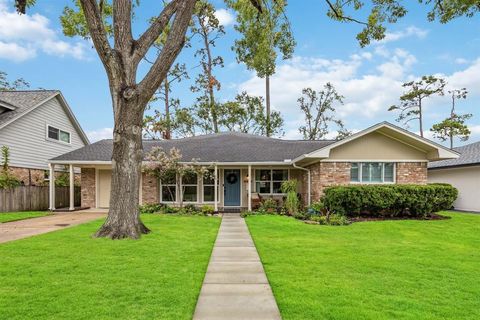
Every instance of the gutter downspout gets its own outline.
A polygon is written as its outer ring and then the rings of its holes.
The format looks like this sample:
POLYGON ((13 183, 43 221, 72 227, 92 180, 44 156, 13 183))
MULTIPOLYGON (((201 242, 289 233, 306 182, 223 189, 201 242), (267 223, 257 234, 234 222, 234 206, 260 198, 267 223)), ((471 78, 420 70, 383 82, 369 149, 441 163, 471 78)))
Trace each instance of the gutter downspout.
POLYGON ((311 204, 311 174, 310 169, 308 169, 301 167, 297 166, 296 163, 292 162, 293 167, 307 172, 307 177, 308 181, 307 185, 309 186, 307 187, 308 193, 307 203, 309 207, 311 204))

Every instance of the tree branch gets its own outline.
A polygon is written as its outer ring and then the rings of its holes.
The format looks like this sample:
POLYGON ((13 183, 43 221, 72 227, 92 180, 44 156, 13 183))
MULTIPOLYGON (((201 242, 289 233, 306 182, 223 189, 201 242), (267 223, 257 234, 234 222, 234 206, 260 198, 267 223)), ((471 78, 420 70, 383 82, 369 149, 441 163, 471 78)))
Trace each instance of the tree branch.
POLYGON ((135 61, 138 62, 144 57, 150 48, 161 34, 164 30, 171 18, 176 12, 181 2, 180 0, 174 0, 167 4, 157 18, 152 22, 150 26, 140 37, 136 42, 135 57, 135 61))
POLYGON ((112 65, 112 49, 109 43, 107 35, 96 0, 80 0, 80 4, 81 4, 88 27, 90 34, 92 40, 100 58, 106 70, 109 77, 111 77, 113 70, 114 65, 112 65))
MULTIPOLYGON (((180 2, 176 2, 175 18, 173 22, 172 28, 168 35, 168 37, 164 47, 161 53, 157 58, 153 65, 138 86, 141 97, 146 104, 150 98, 161 84, 168 72, 170 67, 180 52, 185 42, 185 34, 190 23, 194 8, 197 0, 183 0, 180 2)), ((146 44, 149 41, 147 37, 146 44)))
POLYGON ((113 2, 113 14, 114 48, 122 53, 122 55, 126 54, 130 55, 131 53, 132 44, 133 40, 131 28, 131 16, 132 4, 131 0, 117 0, 113 2))
POLYGON ((330 0, 325 0, 332 11, 337 19, 341 20, 345 20, 368 26, 368 23, 358 20, 349 16, 345 16, 341 14, 337 11, 335 7, 331 2, 330 0))

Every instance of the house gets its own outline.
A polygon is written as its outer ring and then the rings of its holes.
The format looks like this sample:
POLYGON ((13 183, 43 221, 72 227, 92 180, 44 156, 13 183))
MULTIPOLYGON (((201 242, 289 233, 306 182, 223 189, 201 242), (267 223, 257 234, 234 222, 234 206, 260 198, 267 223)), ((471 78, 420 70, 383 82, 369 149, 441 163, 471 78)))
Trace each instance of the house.
POLYGON ((56 90, 29 90, 27 91, 0 91, 0 146, 8 146, 10 151, 10 166, 15 176, 25 185, 41 185, 48 176, 48 160, 57 156, 85 146, 89 144, 88 139, 60 91, 56 90))
POLYGON ((471 211, 480 212, 480 142, 470 144, 453 149, 460 154, 459 158, 434 162, 430 163, 428 167, 428 182, 439 182, 452 184, 458 189, 459 195, 454 204, 455 209, 467 211, 471 211))
MULTIPOLYGON (((282 182, 289 179, 295 179, 299 181, 298 191, 306 205, 319 199, 326 187, 334 185, 363 184, 388 184, 427 183, 427 165, 429 161, 452 159, 459 157, 457 153, 387 122, 383 122, 339 141, 291 141, 233 132, 213 134, 181 139, 143 142, 145 156, 154 147, 160 147, 167 151, 174 147, 180 150, 186 163, 196 158, 196 163, 210 167, 215 178, 211 179, 186 175, 180 185, 176 185, 175 179, 160 181, 144 172, 141 178, 140 198, 142 203, 157 203, 178 204, 182 195, 183 203, 191 203, 196 205, 211 204, 218 210, 226 208, 252 209, 252 198, 258 196, 282 199, 283 195, 280 189, 282 182)), ((50 160, 53 169, 55 165, 70 165, 81 168, 81 194, 83 207, 105 208, 109 206, 110 195, 112 140, 103 140, 50 160)))

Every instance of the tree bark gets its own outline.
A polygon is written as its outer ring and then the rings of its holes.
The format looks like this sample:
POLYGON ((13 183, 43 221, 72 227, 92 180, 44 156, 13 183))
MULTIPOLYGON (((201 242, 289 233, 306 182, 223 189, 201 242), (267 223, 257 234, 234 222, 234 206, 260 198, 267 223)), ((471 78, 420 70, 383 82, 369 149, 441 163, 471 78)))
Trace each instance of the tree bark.
POLYGON ((266 79, 265 77, 266 83, 266 136, 269 137, 271 136, 271 129, 270 116, 271 112, 270 99, 270 80, 269 75, 266 75, 266 79))
POLYGON ((165 108, 166 126, 166 130, 164 135, 164 139, 168 140, 171 139, 171 122, 170 118, 169 91, 169 82, 168 75, 165 79, 164 87, 165 91, 165 108))
POLYGON ((420 135, 422 138, 424 137, 423 130, 422 107, 422 102, 420 98, 419 103, 419 125, 420 135))
POLYGON ((118 239, 127 238, 138 239, 141 234, 146 234, 151 231, 144 225, 140 219, 139 208, 139 197, 142 157, 142 126, 143 112, 130 112, 127 110, 134 110, 140 107, 134 105, 137 101, 127 102, 120 96, 116 94, 113 100, 114 108, 123 117, 117 117, 115 122, 114 129, 113 151, 112 158, 112 171, 111 194, 109 212, 108 216, 105 222, 95 235, 97 237, 107 237, 113 239, 118 239))

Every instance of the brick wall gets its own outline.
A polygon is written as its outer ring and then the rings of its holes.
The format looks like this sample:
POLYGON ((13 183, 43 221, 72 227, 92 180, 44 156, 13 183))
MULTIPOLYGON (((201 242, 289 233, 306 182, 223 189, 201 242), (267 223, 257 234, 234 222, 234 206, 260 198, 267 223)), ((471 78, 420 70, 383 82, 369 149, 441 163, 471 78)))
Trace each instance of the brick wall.
POLYGON ((155 177, 146 173, 142 173, 142 203, 144 204, 159 203, 160 199, 159 198, 159 186, 158 179, 155 177))
POLYGON ((28 186, 28 185, 37 186, 47 185, 49 181, 45 181, 45 175, 44 170, 38 169, 33 169, 13 167, 9 167, 14 176, 22 182, 22 184, 28 186))
POLYGON ((427 184, 427 162, 400 162, 396 164, 396 180, 397 184, 427 184))
MULTIPOLYGON (((326 187, 338 185, 346 185, 350 184, 350 171, 351 165, 347 162, 318 162, 307 167, 311 172, 311 198, 312 202, 320 199, 323 194, 323 191, 326 187)), ((400 162, 396 164, 396 183, 401 184, 427 184, 427 162, 400 162)), ((306 204, 308 197, 308 189, 307 174, 306 172, 301 176, 302 186, 300 192, 306 204)))
POLYGON ((96 208, 96 189, 95 172, 95 168, 81 168, 81 207, 87 207, 96 208))

